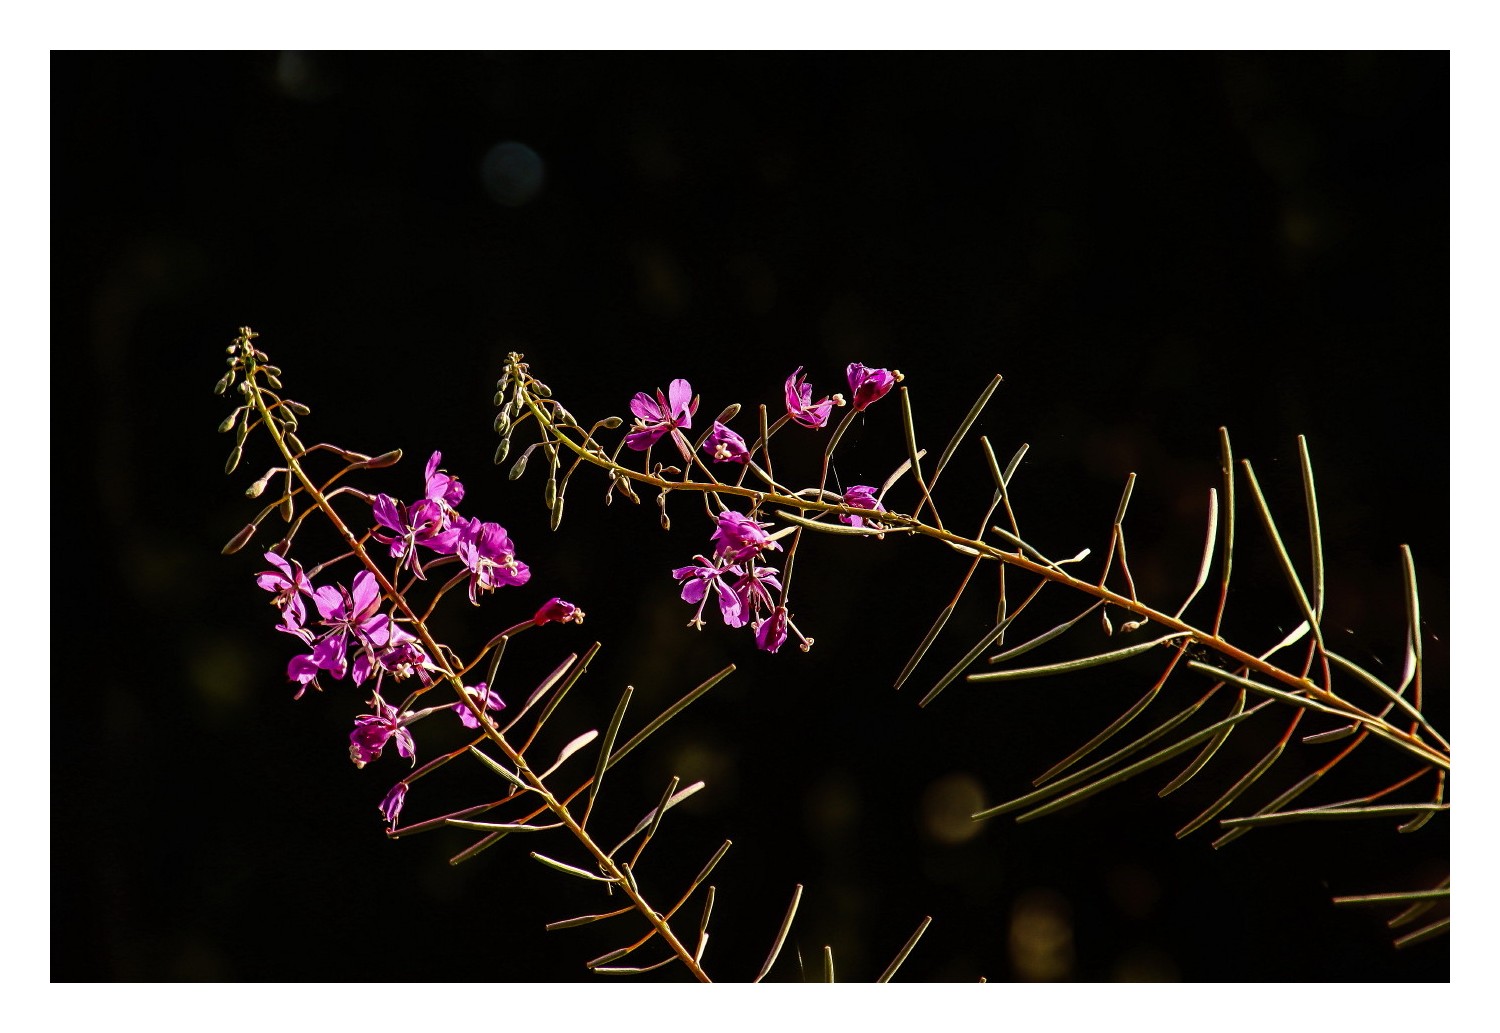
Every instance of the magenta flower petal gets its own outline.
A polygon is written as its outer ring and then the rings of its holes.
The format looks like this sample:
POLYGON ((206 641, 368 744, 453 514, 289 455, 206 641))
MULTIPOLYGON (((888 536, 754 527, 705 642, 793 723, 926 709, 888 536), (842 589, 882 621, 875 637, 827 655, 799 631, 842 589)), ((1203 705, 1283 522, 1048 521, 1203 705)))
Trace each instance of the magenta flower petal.
POLYGON ((816 403, 812 403, 812 390, 802 373, 802 367, 798 367, 785 383, 785 397, 788 415, 796 422, 811 429, 819 429, 825 426, 834 405, 843 403, 830 398, 825 398, 816 403))
POLYGON ((388 791, 379 806, 380 812, 391 827, 395 828, 409 788, 406 782, 399 782, 388 791))
POLYGON ((788 617, 785 607, 778 606, 772 612, 771 616, 760 622, 755 633, 758 648, 775 654, 786 641, 788 617))
POLYGON ((585 615, 578 607, 557 597, 553 597, 538 610, 533 619, 534 625, 539 626, 549 622, 558 622, 562 623, 573 622, 581 624, 585 615))
POLYGON ((705 440, 703 446, 714 462, 734 461, 744 463, 748 461, 750 453, 747 445, 743 437, 716 420, 712 430, 705 440))
POLYGON ((851 363, 847 368, 847 376, 852 395, 852 403, 855 410, 862 411, 889 392, 892 386, 901 379, 901 373, 883 369, 871 369, 859 363, 851 363))

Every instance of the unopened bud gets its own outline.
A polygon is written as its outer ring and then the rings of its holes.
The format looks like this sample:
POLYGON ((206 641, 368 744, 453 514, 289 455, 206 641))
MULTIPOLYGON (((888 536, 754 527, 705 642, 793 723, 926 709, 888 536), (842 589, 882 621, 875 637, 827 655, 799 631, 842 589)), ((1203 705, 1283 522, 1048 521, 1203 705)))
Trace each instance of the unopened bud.
POLYGON ((225 465, 225 474, 231 474, 239 464, 242 457, 242 450, 239 446, 235 446, 231 451, 225 465))
POLYGON ((305 449, 296 434, 292 433, 287 433, 285 437, 288 447, 294 455, 299 456, 305 453, 305 449))
POLYGON ((271 387, 278 390, 282 389, 283 385, 281 381, 277 376, 267 373, 266 374, 266 380, 271 387))
POLYGON ((494 421, 493 428, 495 433, 503 436, 507 434, 511 426, 512 421, 509 413, 507 409, 502 408, 498 412, 494 421))
POLYGON ((529 455, 529 451, 522 454, 517 461, 512 467, 508 475, 509 480, 516 480, 523 475, 529 455))
POLYGON ((533 380, 532 385, 532 390, 538 397, 545 398, 550 398, 552 394, 550 387, 542 382, 533 380))
POLYGON ((269 478, 272 475, 269 473, 251 484, 246 490, 245 495, 249 498, 257 498, 263 493, 267 486, 269 478))
POLYGON ((283 402, 283 407, 298 416, 306 415, 310 415, 310 408, 302 403, 288 400, 283 402))
POLYGON ((399 448, 368 459, 356 464, 359 468, 368 469, 378 469, 393 466, 402 459, 402 452, 399 448))
POLYGON ((623 421, 620 417, 615 416, 611 416, 601 421, 600 426, 604 429, 611 430, 616 429, 622 425, 623 421))
POLYGON ((294 514, 294 509, 292 500, 290 496, 286 496, 282 501, 279 508, 281 516, 284 522, 290 523, 294 514))
POLYGON ((510 448, 510 438, 506 437, 501 439, 495 451, 493 461, 495 465, 499 465, 503 463, 508 455, 510 448))
POLYGON ((224 419, 217 429, 217 433, 226 433, 233 428, 240 415, 243 410, 237 408, 234 413, 224 419))
POLYGON ((559 495, 555 500, 551 508, 551 517, 550 524, 551 530, 556 531, 560 525, 563 513, 565 499, 559 495))
POLYGON ((717 418, 717 422, 727 424, 735 416, 739 413, 741 406, 737 403, 731 403, 721 412, 717 418))
POLYGON ((556 507, 558 499, 557 483, 555 478, 549 477, 544 486, 544 505, 550 510, 556 507))
POLYGON ((225 374, 216 384, 214 391, 214 395, 222 395, 234 381, 234 371, 232 370, 225 374))
POLYGON ((257 529, 255 524, 248 524, 221 549, 222 555, 228 555, 238 552, 250 541, 257 529))

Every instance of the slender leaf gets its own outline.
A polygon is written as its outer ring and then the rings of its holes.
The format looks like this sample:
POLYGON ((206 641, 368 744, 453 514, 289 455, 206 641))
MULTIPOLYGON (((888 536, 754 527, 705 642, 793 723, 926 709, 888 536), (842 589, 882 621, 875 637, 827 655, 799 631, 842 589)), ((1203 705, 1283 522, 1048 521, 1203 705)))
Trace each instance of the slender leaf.
POLYGON ((932 476, 932 484, 935 489, 938 478, 964 437, 972 427, 983 409, 1002 381, 1002 377, 997 373, 983 390, 959 426, 939 457, 932 476))
POLYGON ((789 907, 783 919, 771 949, 759 972, 752 982, 757 983, 761 982, 773 966, 783 946, 795 916, 804 888, 802 884, 796 884, 789 907))
POLYGON ((581 824, 586 826, 596 798, 601 786, 608 759, 613 749, 620 725, 633 692, 633 686, 627 685, 624 690, 610 721, 599 754, 590 788, 585 811, 581 824))
POLYGON ((1104 605, 1104 600, 1099 600, 1088 607, 1077 616, 1013 648, 989 658, 987 662, 996 663, 1015 658, 1048 642, 1067 631, 1094 610, 1104 605))
POLYGON ((1229 806, 1246 790, 1256 783, 1270 768, 1281 755, 1287 745, 1284 737, 1279 741, 1248 771, 1207 808, 1191 821, 1176 832, 1176 838, 1181 839, 1205 825, 1229 806))
POLYGON ((931 916, 926 916, 916 930, 901 949, 893 960, 876 980, 877 984, 889 982, 912 951, 931 923, 931 916))
POLYGON ((1000 624, 990 630, 941 678, 919 703, 919 707, 925 707, 969 666, 1005 632, 1006 624, 1000 624))
POLYGON ((605 767, 612 767, 679 713, 690 705, 725 678, 737 668, 731 664, 690 691, 683 697, 669 707, 610 756, 605 767))
POLYGON ((1070 673, 1130 658, 1168 642, 1189 636, 1190 632, 1174 632, 1149 642, 1141 643, 1106 653, 1048 665, 1026 668, 971 674, 966 679, 972 682, 988 682, 1005 681, 1070 673))

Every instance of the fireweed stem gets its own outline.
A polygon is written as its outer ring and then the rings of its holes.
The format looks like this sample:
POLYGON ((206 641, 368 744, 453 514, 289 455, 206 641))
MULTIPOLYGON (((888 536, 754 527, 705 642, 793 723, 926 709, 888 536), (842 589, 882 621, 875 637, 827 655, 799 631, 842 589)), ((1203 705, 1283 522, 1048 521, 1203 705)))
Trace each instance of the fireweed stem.
MULTIPOLYGON (((476 717, 486 737, 496 745, 527 785, 591 855, 610 881, 623 892, 699 982, 712 982, 692 953, 676 938, 666 919, 645 901, 637 886, 574 819, 564 802, 560 802, 490 720, 483 706, 465 691, 461 678, 446 659, 447 655, 430 633, 424 620, 418 616, 365 550, 365 539, 354 534, 333 507, 325 493, 308 476, 276 421, 272 419, 260 385, 261 364, 253 354, 245 356, 244 380, 252 403, 289 467, 308 494, 364 566, 374 576, 383 593, 406 618, 458 698, 476 717)), ((540 425, 554 432, 553 436, 598 466, 601 461, 555 433, 555 424, 527 395, 527 403, 540 425)), ((652 479, 662 487, 670 486, 664 480, 652 479)))
MULTIPOLYGON (((623 478, 662 489, 744 497, 756 508, 771 506, 828 516, 859 516, 885 524, 887 532, 907 532, 942 542, 962 553, 1027 571, 1037 577, 1094 598, 1172 631, 1234 663, 1231 670, 1218 672, 1234 683, 1234 671, 1244 669, 1285 686, 1284 701, 1341 715, 1425 763, 1446 771, 1451 768, 1451 758, 1416 735, 1344 700, 1325 687, 1233 645, 1214 631, 1208 631, 1096 583, 1074 577, 1060 567, 1029 558, 1020 548, 1013 552, 928 524, 911 515, 876 511, 823 501, 827 473, 835 446, 857 411, 851 409, 837 425, 824 455, 822 480, 816 500, 775 490, 770 491, 717 481, 669 480, 623 465, 591 448, 592 440, 576 441, 550 419, 527 388, 528 376, 517 359, 508 369, 520 401, 535 417, 545 438, 570 450, 616 479, 623 478)), ((1219 627, 1224 601, 1222 597, 1212 627, 1219 627)))

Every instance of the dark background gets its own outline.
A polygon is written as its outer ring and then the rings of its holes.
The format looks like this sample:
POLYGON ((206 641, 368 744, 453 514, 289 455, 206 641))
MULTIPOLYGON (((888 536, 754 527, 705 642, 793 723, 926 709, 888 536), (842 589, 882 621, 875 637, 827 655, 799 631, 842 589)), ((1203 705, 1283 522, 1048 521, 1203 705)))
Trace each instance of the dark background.
MULTIPOLYGON (((987 626, 994 580, 980 581, 909 687, 890 684, 968 564, 928 542, 815 540, 800 551, 792 603, 814 651, 757 654, 747 632, 692 631, 668 571, 707 545, 693 499, 676 498, 665 535, 652 504, 603 506, 600 478, 580 472, 560 532, 549 532, 536 470, 514 484, 492 465, 491 396, 504 354, 518 349, 580 419, 625 413, 630 394, 687 376, 710 417, 728 402, 775 404, 794 366, 831 391, 851 360, 905 371, 925 446, 937 451, 992 372, 1007 378, 979 426, 1003 457, 1032 444, 1014 487, 1022 529, 1056 556, 1103 547, 1124 476, 1138 471, 1128 542, 1141 595, 1173 610, 1195 574, 1221 424, 1260 474, 1300 562, 1306 550, 1294 436, 1309 435, 1329 556, 1329 624, 1347 656, 1394 677, 1401 661, 1399 542, 1412 545, 1424 587, 1430 713, 1447 727, 1447 57, 1447 54, 1192 55, 56 54, 53 59, 53 374, 71 402, 55 406, 54 440, 73 465, 54 502, 106 552, 54 551, 55 581, 88 575, 93 634, 54 634, 52 979, 556 980, 586 978, 581 963, 636 936, 636 922, 543 934, 544 922, 603 908, 592 888, 539 868, 515 839, 455 868, 462 832, 386 842, 375 804, 404 768, 393 755, 357 772, 344 751, 361 695, 345 682, 294 704, 281 675, 292 652, 254 580, 258 548, 224 559, 218 549, 254 511, 239 491, 271 461, 261 440, 233 478, 223 477, 225 401, 209 393, 236 327, 251 324, 309 416, 302 436, 371 452, 402 447, 408 461, 364 484, 411 498, 432 449, 469 487, 465 512, 504 522, 535 576, 471 613, 458 601, 439 628, 465 653, 554 593, 579 602, 589 622, 523 636, 506 656, 507 698, 595 639, 605 646, 538 751, 605 722, 623 685, 637 686, 627 732, 727 662, 741 669, 612 775, 600 837, 626 832, 674 773, 710 786, 668 819, 641 872, 648 895, 667 900, 727 837, 707 966, 721 980, 754 975, 796 882, 807 896, 774 978, 793 979, 831 943, 841 979, 873 979, 925 914, 935 917, 905 979, 1446 980, 1447 939, 1395 953, 1379 912, 1334 911, 1328 896, 1431 885, 1447 873, 1447 820, 1407 838, 1383 822, 1264 829, 1216 853, 1203 830, 1179 844, 1172 835, 1275 741, 1285 717, 1245 727, 1198 780, 1165 802, 1154 797, 1181 761, 1035 824, 996 819, 956 844, 931 831, 935 813, 1008 799, 1141 695, 1154 665, 1013 685, 955 684, 925 711, 915 701, 987 626)), ((1247 507, 1227 632, 1265 649, 1296 616, 1247 507)), ((855 424, 835 466, 841 483, 877 483, 903 455, 894 395, 855 424)), ((937 494, 949 524, 971 526, 991 489, 976 440, 958 453, 937 494)), ((455 765, 412 791, 408 821, 493 794, 484 772, 455 765)), ((1376 789, 1406 770, 1371 742, 1318 800, 1376 789)), ((1328 753, 1295 746, 1231 814, 1258 807, 1328 753)), ((1108 647, 1088 621, 1050 659, 1108 647)), ((1186 673, 1166 693, 1183 702, 1204 688, 1186 673)), ((540 840, 534 848, 580 862, 567 842, 540 840)))

